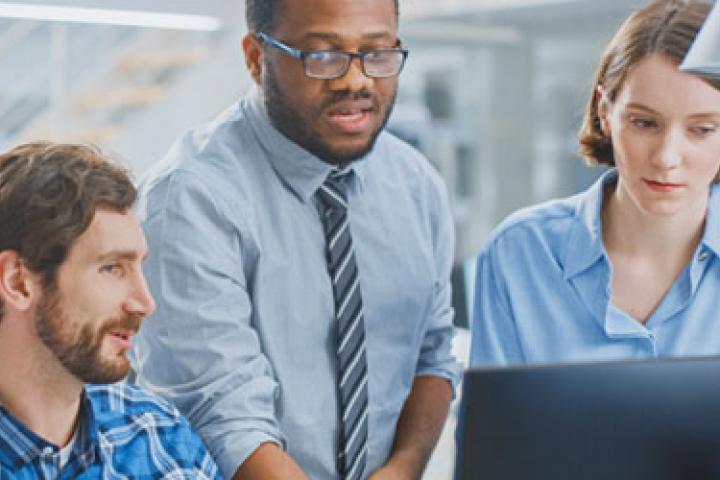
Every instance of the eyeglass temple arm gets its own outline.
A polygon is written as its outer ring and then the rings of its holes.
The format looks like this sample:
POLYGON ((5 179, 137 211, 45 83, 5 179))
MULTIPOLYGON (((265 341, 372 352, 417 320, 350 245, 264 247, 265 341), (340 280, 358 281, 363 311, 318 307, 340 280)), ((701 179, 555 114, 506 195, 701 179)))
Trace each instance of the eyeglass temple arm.
POLYGON ((261 32, 258 32, 257 36, 265 43, 269 44, 274 47, 288 54, 293 57, 300 59, 304 58, 303 57, 303 53, 301 51, 288 46, 276 40, 261 32))

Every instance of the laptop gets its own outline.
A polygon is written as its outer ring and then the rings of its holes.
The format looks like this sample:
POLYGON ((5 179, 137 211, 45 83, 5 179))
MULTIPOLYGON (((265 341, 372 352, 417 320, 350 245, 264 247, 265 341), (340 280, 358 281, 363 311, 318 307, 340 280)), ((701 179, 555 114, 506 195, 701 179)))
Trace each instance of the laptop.
POLYGON ((480 369, 471 369, 465 373, 458 438, 461 442, 458 452, 456 480, 700 480, 720 479, 720 356, 696 358, 480 369))

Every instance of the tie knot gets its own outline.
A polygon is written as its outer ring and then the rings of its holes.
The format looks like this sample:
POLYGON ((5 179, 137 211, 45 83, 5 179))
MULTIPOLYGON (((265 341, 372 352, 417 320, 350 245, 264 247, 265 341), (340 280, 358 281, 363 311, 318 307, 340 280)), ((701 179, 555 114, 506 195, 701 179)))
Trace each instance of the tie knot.
POLYGON ((346 188, 343 179, 344 175, 333 170, 328 176, 321 186, 319 187, 317 192, 318 196, 325 208, 329 208, 335 210, 346 210, 347 208, 346 188))

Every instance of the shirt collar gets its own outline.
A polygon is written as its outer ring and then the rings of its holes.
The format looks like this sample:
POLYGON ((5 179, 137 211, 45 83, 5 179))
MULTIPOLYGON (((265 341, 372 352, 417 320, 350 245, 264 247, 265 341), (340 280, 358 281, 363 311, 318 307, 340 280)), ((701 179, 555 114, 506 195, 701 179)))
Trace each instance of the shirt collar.
MULTIPOLYGON (((58 447, 45 440, 30 430, 0 404, 0 462, 11 466, 15 469, 19 469, 24 465, 32 462, 45 451, 49 448, 58 453, 58 447)), ((90 464, 99 454, 99 444, 97 428, 95 421, 92 403, 83 389, 79 418, 77 437, 71 455, 71 463, 74 457, 82 457, 83 463, 90 464)))
MULTIPOLYGON (((336 168, 309 152, 280 133, 271 123, 267 115, 262 90, 254 85, 245 100, 244 107, 262 147, 265 151, 272 167, 279 176, 302 201, 306 202, 312 199, 315 193, 331 171, 336 168)), ((351 184, 361 189, 363 182, 365 157, 360 161, 355 161, 342 170, 351 174, 349 178, 351 184)))
POLYGON ((603 174, 589 189, 579 195, 575 210, 575 220, 572 224, 564 250, 564 273, 565 279, 569 279, 587 269, 600 259, 605 254, 602 239, 601 212, 605 187, 609 184, 617 180, 617 172, 612 169, 603 174))
MULTIPOLYGON (((586 270, 605 254, 602 239, 601 212, 605 187, 610 183, 617 181, 617 172, 614 168, 603 174, 589 189, 580 194, 575 213, 576 219, 571 228, 565 250, 564 265, 565 278, 568 279, 586 270)), ((720 213, 714 207, 720 200, 720 184, 713 183, 710 188, 706 220, 704 231, 701 244, 709 248, 716 256, 720 256, 720 213)))
POLYGON ((709 197, 704 231, 701 243, 709 248, 716 256, 720 256, 720 214, 714 206, 720 202, 720 184, 714 183, 711 185, 709 197))

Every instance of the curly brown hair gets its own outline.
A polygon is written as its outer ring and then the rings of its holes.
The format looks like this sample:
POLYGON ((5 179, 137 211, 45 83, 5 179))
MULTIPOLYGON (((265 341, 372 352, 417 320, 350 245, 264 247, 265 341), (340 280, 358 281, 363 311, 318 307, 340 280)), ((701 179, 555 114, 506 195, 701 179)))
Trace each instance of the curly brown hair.
MULTIPOLYGON (((39 275, 44 287, 53 287, 57 270, 66 258, 75 241, 89 226, 97 209, 102 208, 122 212, 131 208, 138 194, 125 169, 112 163, 96 147, 39 142, 22 145, 0 155, 0 251, 15 250, 29 270, 39 275)), ((4 313, 0 302, 0 320, 4 313)))
MULTIPOLYGON (((580 153, 591 165, 603 164, 615 166, 612 142, 602 131, 598 109, 599 98, 598 87, 602 87, 609 101, 615 101, 631 69, 649 55, 656 53, 663 54, 679 65, 685 56, 709 12, 711 4, 697 0, 656 0, 645 7, 634 12, 622 25, 610 42, 603 53, 599 67, 595 75, 579 135, 580 153)), ((713 86, 720 89, 720 82, 708 81, 713 86)))

